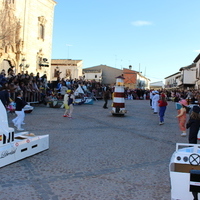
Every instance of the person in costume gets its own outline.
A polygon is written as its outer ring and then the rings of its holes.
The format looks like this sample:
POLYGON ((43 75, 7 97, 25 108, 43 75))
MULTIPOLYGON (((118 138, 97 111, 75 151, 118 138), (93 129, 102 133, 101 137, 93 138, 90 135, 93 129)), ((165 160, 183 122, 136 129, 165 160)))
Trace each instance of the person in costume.
POLYGON ((182 132, 181 136, 185 136, 187 135, 186 132, 186 116, 187 118, 186 113, 186 108, 188 104, 186 100, 184 99, 183 99, 179 101, 179 103, 181 106, 181 108, 176 111, 178 111, 178 115, 176 116, 178 119, 179 127, 182 132))
POLYGON ((154 95, 152 99, 152 105, 154 112, 154 114, 157 114, 159 109, 158 103, 159 97, 159 92, 158 91, 154 91, 155 94, 154 95))
POLYGON ((63 117, 67 117, 72 118, 72 114, 74 109, 73 103, 75 102, 75 97, 72 90, 67 90, 67 92, 64 97, 64 102, 63 102, 65 107, 65 111, 63 117))
POLYGON ((18 91, 16 94, 16 96, 17 96, 15 100, 16 106, 15 112, 17 116, 17 117, 12 120, 12 121, 17 128, 18 131, 22 131, 25 130, 21 128, 21 125, 25 123, 23 122, 25 117, 24 108, 26 104, 27 106, 27 103, 22 99, 23 93, 22 91, 18 91))

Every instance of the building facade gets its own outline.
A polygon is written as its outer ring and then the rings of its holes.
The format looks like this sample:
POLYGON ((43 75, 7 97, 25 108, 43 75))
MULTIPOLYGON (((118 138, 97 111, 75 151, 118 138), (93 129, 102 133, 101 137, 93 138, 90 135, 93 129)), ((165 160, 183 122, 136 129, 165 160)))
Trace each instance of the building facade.
POLYGON ((194 89, 196 84, 197 78, 196 79, 197 73, 196 65, 195 63, 191 63, 193 64, 183 67, 181 67, 178 72, 169 76, 165 78, 165 88, 168 89, 182 88, 183 89, 194 89))
POLYGON ((42 75, 43 73, 47 75, 48 79, 52 79, 51 70, 51 64, 52 42, 54 12, 54 10, 56 3, 54 0, 0 0, 1 19, 1 23, 0 42, 0 70, 5 69, 7 73, 7 70, 11 65, 16 67, 14 69, 16 74, 24 71, 33 72, 35 75, 38 71, 42 75))
POLYGON ((56 78, 65 79, 83 79, 82 72, 83 61, 81 60, 63 59, 52 59, 51 62, 51 72, 52 76, 51 80, 53 81, 58 79, 56 78))
POLYGON ((150 80, 144 76, 140 73, 136 71, 129 69, 123 68, 123 70, 118 69, 104 65, 101 65, 93 67, 83 69, 83 76, 85 80, 94 80, 99 81, 103 84, 108 85, 115 85, 116 79, 116 77, 121 76, 125 77, 124 78, 124 85, 125 87, 129 87, 131 89, 139 88, 141 89, 145 89, 149 88, 150 80))
MULTIPOLYGON (((98 78, 96 79, 100 79, 97 81, 101 81, 103 84, 110 85, 114 85, 116 81, 116 77, 120 75, 122 75, 123 71, 119 69, 114 68, 106 65, 100 65, 96 66, 88 68, 84 68, 83 71, 85 77, 92 76, 88 74, 94 73, 93 74, 93 75, 97 75, 98 78), (99 71, 100 70, 102 71, 101 76, 99 73, 99 78, 97 74, 94 74, 98 71, 97 70, 99 71)), ((87 80, 86 77, 85 80, 87 80)))
POLYGON ((158 82, 154 82, 150 83, 150 89, 158 90, 162 90, 164 87, 164 85, 162 81, 156 81, 158 82))
POLYGON ((83 74, 83 79, 85 80, 92 81, 90 80, 95 80, 96 82, 100 82, 101 84, 102 80, 102 69, 92 70, 88 70, 84 69, 83 74))
POLYGON ((147 78, 140 73, 140 72, 129 69, 123 68, 123 77, 125 78, 124 83, 125 87, 127 87, 131 89, 137 89, 135 88, 145 89, 149 89, 150 83, 150 79, 147 78))
POLYGON ((174 89, 178 87, 178 85, 182 84, 181 83, 180 79, 181 75, 181 72, 177 72, 177 73, 171 75, 165 78, 165 88, 168 89, 174 89))
POLYGON ((196 64, 196 81, 195 85, 196 89, 200 89, 200 53, 195 59, 193 62, 196 64))
POLYGON ((179 84, 178 83, 179 88, 195 88, 196 78, 196 65, 195 63, 191 63, 193 64, 180 68, 180 70, 178 70, 182 73, 180 73, 179 84))

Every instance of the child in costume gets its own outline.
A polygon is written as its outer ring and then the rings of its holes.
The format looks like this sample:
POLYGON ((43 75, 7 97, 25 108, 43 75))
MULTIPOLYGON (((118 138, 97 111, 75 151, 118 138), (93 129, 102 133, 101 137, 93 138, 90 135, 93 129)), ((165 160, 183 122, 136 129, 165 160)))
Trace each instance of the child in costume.
POLYGON ((179 103, 181 106, 181 108, 176 111, 178 111, 178 115, 176 116, 178 119, 179 127, 182 132, 181 136, 185 136, 187 135, 186 132, 186 116, 187 118, 186 113, 186 108, 188 104, 186 100, 184 99, 183 99, 179 101, 179 103))
POLYGON ((25 123, 23 122, 25 117, 24 108, 26 104, 27 106, 27 104, 22 98, 23 93, 22 91, 18 91, 16 94, 17 97, 15 101, 16 105, 15 114, 16 112, 17 117, 12 120, 12 121, 17 128, 18 131, 22 131, 25 130, 21 128, 21 125, 25 123))
POLYGON ((73 93, 73 91, 69 90, 67 90, 67 94, 64 95, 64 103, 63 101, 65 108, 65 112, 63 116, 63 117, 67 117, 72 118, 72 113, 74 109, 73 103, 75 102, 75 97, 73 93))

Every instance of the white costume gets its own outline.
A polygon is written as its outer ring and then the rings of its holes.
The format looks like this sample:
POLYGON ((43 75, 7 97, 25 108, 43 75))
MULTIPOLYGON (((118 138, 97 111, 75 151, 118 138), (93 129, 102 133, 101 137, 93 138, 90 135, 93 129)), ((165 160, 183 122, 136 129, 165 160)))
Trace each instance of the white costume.
POLYGON ((159 109, 158 103, 159 97, 159 92, 157 91, 155 91, 155 94, 152 99, 152 108, 154 109, 154 113, 158 113, 159 109))

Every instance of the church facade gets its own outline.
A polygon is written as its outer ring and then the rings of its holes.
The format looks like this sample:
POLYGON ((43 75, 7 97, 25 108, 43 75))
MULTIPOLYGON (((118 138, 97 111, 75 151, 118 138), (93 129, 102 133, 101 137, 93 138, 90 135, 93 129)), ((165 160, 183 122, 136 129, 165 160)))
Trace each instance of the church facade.
POLYGON ((52 41, 53 27, 54 14, 54 10, 56 3, 54 0, 0 0, 0 72, 3 68, 7 73, 7 69, 11 66, 15 66, 14 67, 15 74, 27 71, 29 73, 33 72, 35 75, 38 71, 41 75, 45 73, 50 81, 52 79, 51 66, 52 41))

